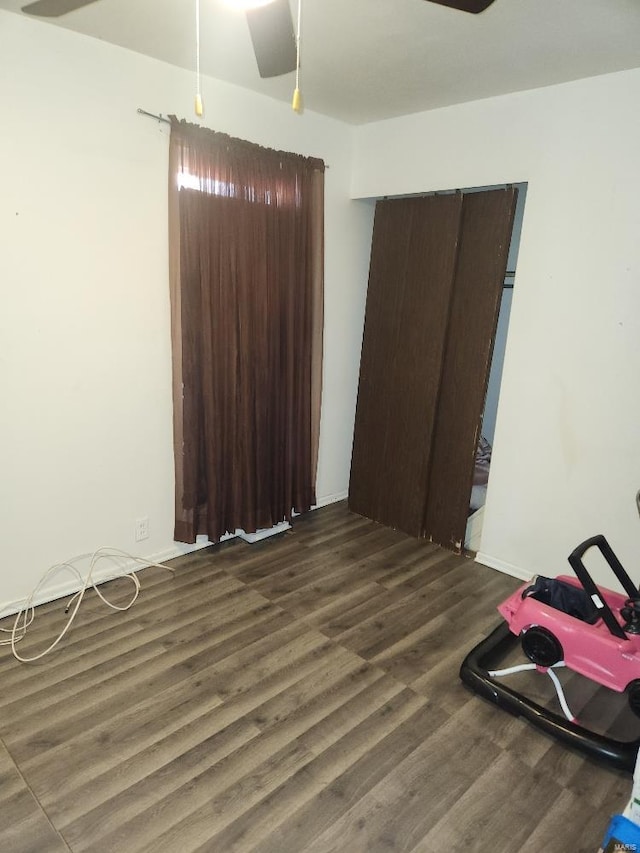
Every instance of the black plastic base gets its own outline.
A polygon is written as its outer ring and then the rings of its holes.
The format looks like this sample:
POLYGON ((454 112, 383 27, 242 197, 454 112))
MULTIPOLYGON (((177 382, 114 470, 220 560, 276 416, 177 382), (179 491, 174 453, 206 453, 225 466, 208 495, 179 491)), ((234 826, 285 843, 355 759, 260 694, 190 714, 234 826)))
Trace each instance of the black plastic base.
POLYGON ((478 694, 516 716, 521 716, 546 733, 593 758, 603 761, 617 769, 633 773, 640 744, 640 738, 632 741, 620 741, 591 731, 542 706, 511 689, 501 680, 491 678, 488 671, 500 668, 499 663, 519 642, 518 638, 510 632, 506 622, 502 622, 492 633, 468 654, 461 665, 460 676, 463 682, 478 694))

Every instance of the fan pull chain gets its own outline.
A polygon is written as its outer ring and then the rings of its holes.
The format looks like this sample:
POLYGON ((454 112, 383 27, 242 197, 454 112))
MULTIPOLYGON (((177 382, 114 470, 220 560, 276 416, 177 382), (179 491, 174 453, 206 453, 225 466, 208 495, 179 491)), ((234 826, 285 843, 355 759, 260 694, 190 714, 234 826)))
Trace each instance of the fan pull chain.
POLYGON ((196 50, 196 84, 195 107, 195 114, 200 118, 203 114, 203 105, 201 93, 200 53, 200 0, 195 0, 196 50))
POLYGON ((296 81, 292 101, 292 110, 298 114, 301 114, 303 110, 302 96, 299 86, 300 60, 301 26, 301 14, 302 0, 298 0, 297 32, 296 35, 296 81))

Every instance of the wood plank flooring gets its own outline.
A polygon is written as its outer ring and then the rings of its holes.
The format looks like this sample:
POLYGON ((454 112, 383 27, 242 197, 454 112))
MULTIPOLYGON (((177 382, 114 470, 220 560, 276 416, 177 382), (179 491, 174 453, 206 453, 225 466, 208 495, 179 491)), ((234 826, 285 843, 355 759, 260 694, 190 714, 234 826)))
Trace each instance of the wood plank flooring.
MULTIPOLYGON (((122 614, 105 609, 95 594, 87 596, 71 631, 56 650, 37 664, 19 664, 5 647, 0 648, 0 851, 11 853, 143 853, 346 853, 403 851, 417 853, 541 853, 596 852, 612 813, 622 810, 630 793, 630 778, 582 758, 467 691, 457 678, 462 656, 500 620, 494 606, 518 585, 513 579, 350 513, 342 503, 297 518, 291 531, 253 546, 236 540, 173 561, 175 576, 154 567, 139 572, 143 592, 132 609, 122 614)), ((31 633, 21 646, 25 653, 45 647, 64 621, 64 602, 41 606, 31 633)), ((109 583, 110 596, 130 594, 127 581, 109 583)))

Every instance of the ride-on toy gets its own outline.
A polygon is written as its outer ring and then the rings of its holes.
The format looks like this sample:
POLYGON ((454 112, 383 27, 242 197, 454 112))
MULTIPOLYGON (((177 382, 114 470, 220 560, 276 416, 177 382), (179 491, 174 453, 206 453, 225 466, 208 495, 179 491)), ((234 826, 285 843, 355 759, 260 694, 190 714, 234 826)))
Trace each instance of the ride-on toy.
POLYGON ((461 680, 479 694, 514 714, 522 716, 547 733, 592 756, 604 760, 618 768, 633 772, 640 743, 640 723, 637 738, 626 741, 592 731, 579 723, 570 711, 560 683, 554 671, 556 667, 564 666, 617 693, 626 693, 629 705, 634 714, 640 718, 640 594, 603 535, 597 535, 581 543, 567 558, 576 575, 551 579, 540 577, 523 585, 497 607, 505 621, 467 655, 460 669, 461 680), (560 715, 508 687, 501 678, 524 669, 537 670, 551 675, 564 715, 560 715), (583 557, 590 548, 598 548, 624 590, 625 595, 597 586, 584 565, 583 557), (494 668, 519 642, 530 663, 501 670, 494 668))

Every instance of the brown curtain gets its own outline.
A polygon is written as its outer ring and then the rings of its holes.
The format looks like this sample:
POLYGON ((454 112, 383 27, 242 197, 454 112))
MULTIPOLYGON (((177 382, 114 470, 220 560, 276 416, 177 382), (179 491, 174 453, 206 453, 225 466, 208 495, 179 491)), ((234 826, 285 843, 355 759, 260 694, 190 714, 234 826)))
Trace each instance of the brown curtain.
POLYGON ((320 415, 323 306, 323 226, 324 164, 319 160, 271 150, 172 118, 169 177, 169 231, 173 361, 174 439, 176 494, 175 540, 192 543, 201 532, 214 541, 238 528, 251 532, 290 519, 292 512, 304 512, 314 504, 320 415))

